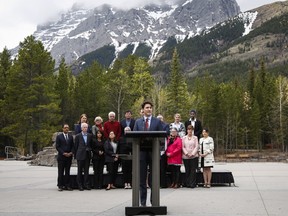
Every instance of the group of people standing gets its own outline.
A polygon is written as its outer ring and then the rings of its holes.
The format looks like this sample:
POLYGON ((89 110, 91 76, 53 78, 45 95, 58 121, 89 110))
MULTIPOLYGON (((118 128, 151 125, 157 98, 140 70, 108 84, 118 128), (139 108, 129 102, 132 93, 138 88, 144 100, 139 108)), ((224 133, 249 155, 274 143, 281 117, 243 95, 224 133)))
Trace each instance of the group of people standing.
MULTIPOLYGON (((116 121, 114 112, 110 112, 108 115, 108 120, 103 125, 103 120, 99 115, 95 118, 93 127, 89 127, 87 115, 83 113, 80 117, 79 123, 75 125, 74 131, 75 133, 75 139, 69 132, 69 124, 63 124, 62 129, 63 132, 59 134, 56 139, 56 148, 58 152, 57 160, 58 162, 58 179, 57 185, 59 191, 68 190, 72 190, 70 179, 70 170, 73 157, 77 160, 77 183, 80 191, 87 190, 91 190, 91 186, 96 189, 101 189, 103 185, 103 172, 104 166, 106 163, 108 178, 108 183, 106 190, 113 189, 120 162, 119 154, 132 155, 132 144, 127 142, 126 143, 125 132, 133 129, 135 121, 132 117, 131 111, 126 111, 125 115, 125 119, 120 122, 116 121), (93 183, 89 182, 89 168, 92 161, 94 174, 93 183)), ((132 160, 121 159, 122 171, 124 175, 125 187, 127 189, 131 188, 132 176, 132 160)))
MULTIPOLYGON (((163 188, 168 187, 166 175, 167 169, 171 171, 171 179, 169 187, 174 188, 180 187, 180 169, 183 162, 185 169, 185 178, 182 185, 193 189, 196 185, 196 171, 199 167, 203 168, 204 187, 210 188, 212 175, 211 170, 214 164, 214 158, 213 154, 214 146, 213 138, 209 136, 208 129, 202 129, 201 122, 197 119, 195 110, 190 110, 190 118, 184 123, 182 123, 180 114, 175 114, 173 123, 169 124, 165 123, 161 114, 154 118, 152 115, 153 104, 147 100, 141 107, 141 117, 135 121, 132 117, 131 111, 125 111, 125 118, 119 123, 115 118, 115 113, 111 111, 108 115, 108 120, 104 124, 102 119, 99 115, 94 119, 95 124, 91 127, 88 124, 88 119, 85 114, 81 114, 79 122, 75 127, 75 138, 69 133, 69 124, 63 124, 63 133, 58 134, 56 141, 56 148, 58 152, 58 190, 72 190, 70 183, 70 169, 73 156, 77 161, 77 183, 80 191, 92 189, 89 180, 89 168, 92 160, 94 173, 93 186, 96 190, 102 188, 103 182, 103 172, 104 166, 106 163, 108 174, 108 182, 106 190, 113 189, 120 161, 121 165, 126 189, 131 188, 132 176, 132 161, 124 158, 120 159, 120 155, 132 155, 132 144, 127 141, 125 135, 126 131, 140 131, 144 130, 157 131, 167 131, 167 137, 161 147, 160 152, 161 156, 160 167, 160 183, 163 188)), ((143 145, 140 149, 140 197, 142 206, 146 206, 147 190, 147 181, 149 183, 148 173, 151 173, 151 149, 147 148, 143 145)), ((144 139, 143 142, 151 142, 144 139)))
MULTIPOLYGON (((174 122, 169 125, 170 135, 167 140, 166 146, 165 148, 167 153, 160 157, 163 161, 161 164, 161 170, 166 173, 167 165, 171 173, 171 181, 170 188, 179 188, 181 185, 190 188, 196 188, 196 172, 199 168, 203 168, 204 187, 211 188, 211 183, 212 173, 211 169, 214 165, 214 157, 213 153, 214 149, 214 143, 213 138, 209 136, 209 132, 207 128, 202 128, 201 121, 196 118, 196 110, 191 110, 189 119, 183 123, 181 120, 180 114, 176 113, 174 116, 174 122), (185 177, 181 182, 180 176, 181 172, 180 169, 182 164, 184 164, 185 170, 185 177)), ((161 182, 162 187, 166 187, 167 182, 163 175, 161 182)), ((158 117, 163 120, 162 116, 158 117)))

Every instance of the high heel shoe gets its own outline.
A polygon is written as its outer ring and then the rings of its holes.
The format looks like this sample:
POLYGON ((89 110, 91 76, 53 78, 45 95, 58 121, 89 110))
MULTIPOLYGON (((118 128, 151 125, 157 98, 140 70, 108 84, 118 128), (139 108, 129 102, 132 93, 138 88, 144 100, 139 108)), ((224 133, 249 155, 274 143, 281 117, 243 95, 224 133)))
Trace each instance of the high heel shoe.
POLYGON ((177 184, 175 184, 173 188, 175 189, 179 188, 179 185, 177 184))
POLYGON ((105 190, 110 190, 111 189, 111 185, 109 183, 105 190))

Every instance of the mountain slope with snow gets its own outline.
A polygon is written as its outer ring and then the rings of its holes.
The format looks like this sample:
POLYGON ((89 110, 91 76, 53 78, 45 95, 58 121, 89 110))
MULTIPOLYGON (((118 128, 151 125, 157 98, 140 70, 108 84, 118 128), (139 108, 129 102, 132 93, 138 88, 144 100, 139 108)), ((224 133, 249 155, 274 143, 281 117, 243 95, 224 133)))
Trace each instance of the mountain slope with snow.
POLYGON ((236 0, 178 0, 177 3, 168 3, 160 5, 150 5, 140 8, 133 8, 126 11, 117 9, 110 6, 106 5, 92 9, 74 9, 62 15, 59 21, 43 26, 39 26, 34 34, 37 40, 41 40, 56 61, 57 66, 63 56, 69 65, 83 55, 98 49, 106 45, 111 45, 115 46, 115 57, 130 44, 134 46, 133 52, 137 51, 137 45, 144 44, 151 48, 149 58, 151 59, 155 58, 169 37, 175 37, 178 42, 182 41, 186 38, 192 37, 198 34, 204 29, 209 28, 240 13, 240 9, 236 0))

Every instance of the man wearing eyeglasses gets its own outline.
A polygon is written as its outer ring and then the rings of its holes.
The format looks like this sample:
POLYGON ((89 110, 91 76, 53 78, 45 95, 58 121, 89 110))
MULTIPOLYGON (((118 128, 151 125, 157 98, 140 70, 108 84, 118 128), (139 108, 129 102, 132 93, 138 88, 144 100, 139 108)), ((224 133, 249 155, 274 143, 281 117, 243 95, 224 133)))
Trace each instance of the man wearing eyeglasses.
POLYGON ((58 152, 57 160, 58 166, 58 179, 57 181, 58 191, 69 190, 73 190, 70 186, 70 171, 72 160, 73 153, 73 148, 74 144, 72 135, 68 133, 69 131, 69 125, 67 124, 63 124, 62 126, 62 130, 63 132, 59 134, 56 138, 56 148, 58 152))

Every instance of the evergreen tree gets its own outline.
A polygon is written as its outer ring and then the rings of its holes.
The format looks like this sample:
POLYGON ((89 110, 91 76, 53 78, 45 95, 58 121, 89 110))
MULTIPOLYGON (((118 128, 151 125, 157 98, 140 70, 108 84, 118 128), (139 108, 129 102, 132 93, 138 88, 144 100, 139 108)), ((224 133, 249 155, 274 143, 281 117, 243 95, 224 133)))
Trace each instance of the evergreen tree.
POLYGON ((70 125, 72 125, 74 121, 73 121, 75 117, 74 115, 75 105, 73 100, 74 80, 73 76, 71 71, 66 64, 64 58, 61 61, 58 72, 58 75, 56 83, 56 90, 60 97, 61 102, 60 105, 62 117, 63 122, 67 123, 70 125))
POLYGON ((7 88, 8 78, 10 69, 12 64, 11 55, 7 48, 5 47, 0 55, 0 104, 0 143, 2 146, 9 145, 13 145, 13 141, 10 137, 3 134, 1 130, 8 124, 9 124, 9 119, 6 111, 8 111, 9 110, 5 110, 5 103, 7 88))
POLYGON ((185 81, 183 73, 181 71, 181 66, 179 61, 179 57, 177 51, 175 47, 171 63, 171 70, 169 78, 169 82, 167 86, 167 95, 168 99, 167 104, 168 114, 172 116, 176 113, 180 113, 182 117, 186 114, 190 107, 189 101, 189 97, 187 85, 185 81))
POLYGON ((255 72, 253 67, 252 67, 249 72, 248 88, 250 95, 254 94, 253 93, 255 82, 255 72))
POLYGON ((261 68, 258 75, 256 77, 255 81, 255 85, 253 93, 253 97, 256 101, 259 108, 260 118, 261 123, 260 124, 260 128, 257 129, 262 132, 261 133, 261 137, 260 148, 261 150, 263 148, 265 144, 271 144, 272 134, 273 129, 270 122, 271 122, 273 113, 273 109, 272 106, 274 98, 277 97, 276 84, 275 79, 271 75, 267 74, 265 67, 264 61, 262 58, 261 63, 261 68))
POLYGON ((108 93, 108 82, 110 81, 108 78, 108 73, 98 62, 94 62, 91 66, 84 71, 80 73, 76 80, 74 94, 75 109, 77 113, 78 111, 77 118, 73 120, 76 122, 79 116, 83 113, 88 114, 89 122, 93 122, 95 117, 99 115, 102 116, 107 116, 108 104, 109 104, 108 93))
POLYGON ((9 72, 9 70, 12 64, 11 55, 8 49, 5 47, 0 55, 0 84, 1 82, 0 91, 0 100, 4 99, 7 85, 7 79, 9 72))
POLYGON ((12 67, 9 75, 7 87, 7 99, 5 100, 6 110, 9 111, 8 115, 11 122, 3 128, 4 132, 14 138, 18 146, 31 154, 38 151, 44 146, 51 144, 51 136, 56 130, 55 125, 57 125, 61 117, 59 114, 59 100, 55 92, 55 78, 53 73, 54 67, 54 61, 51 56, 50 53, 45 50, 43 44, 35 39, 33 36, 28 36, 20 45, 18 58, 12 67))

